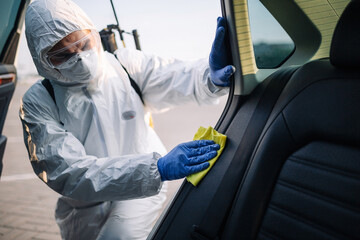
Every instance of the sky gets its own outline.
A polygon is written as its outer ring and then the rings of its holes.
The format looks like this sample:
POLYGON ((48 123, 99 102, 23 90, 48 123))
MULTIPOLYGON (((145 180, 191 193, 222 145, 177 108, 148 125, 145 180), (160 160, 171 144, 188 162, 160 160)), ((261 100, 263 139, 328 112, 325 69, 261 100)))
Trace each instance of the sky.
MULTIPOLYGON (((181 59, 188 60, 208 57, 215 34, 216 28, 216 20, 221 14, 220 0, 156 0, 152 1, 146 0, 113 0, 121 29, 130 32, 134 29, 137 29, 140 39, 140 44, 143 51, 163 57, 168 58, 174 57, 181 59)), ((89 16, 99 31, 108 25, 116 23, 111 5, 110 0, 74 0, 89 16)), ((36 70, 27 47, 23 29, 17 60, 18 72, 20 77, 29 74, 35 74, 36 70)), ((124 34, 126 46, 130 48, 135 48, 132 37, 124 34)))

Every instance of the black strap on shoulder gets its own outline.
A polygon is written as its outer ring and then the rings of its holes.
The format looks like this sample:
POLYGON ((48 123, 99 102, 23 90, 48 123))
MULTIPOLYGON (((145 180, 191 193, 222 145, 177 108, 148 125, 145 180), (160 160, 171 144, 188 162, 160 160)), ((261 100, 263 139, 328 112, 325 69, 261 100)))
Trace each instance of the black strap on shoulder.
POLYGON ((115 58, 117 59, 124 70, 128 76, 130 80, 131 85, 134 89, 140 98, 143 104, 144 105, 145 105, 142 95, 142 93, 138 85, 132 78, 125 67, 122 65, 118 58, 116 54, 114 54, 115 58))
MULTIPOLYGON (((52 84, 51 85, 50 80, 45 78, 46 79, 43 79, 41 83, 42 83, 42 84, 46 89, 49 94, 53 100, 55 104, 56 105, 57 105, 56 102, 54 91, 52 84)), ((59 121, 60 124, 64 126, 64 123, 61 121, 59 121)))
POLYGON ((43 79, 42 82, 42 84, 46 89, 51 97, 55 103, 56 106, 55 94, 54 96, 54 91, 53 87, 50 82, 49 79, 43 79))
POLYGON ((242 163, 238 162, 246 159, 250 159, 257 142, 270 115, 277 100, 285 86, 298 67, 289 67, 270 76, 271 79, 255 109, 248 126, 236 151, 235 156, 243 156, 233 160, 229 168, 231 170, 227 172, 225 178, 222 180, 221 185, 215 196, 211 201, 210 205, 199 226, 193 225, 192 239, 201 240, 218 239, 220 230, 224 223, 228 209, 227 207, 231 206, 242 179, 243 174, 238 166, 242 163), (228 192, 230 187, 232 192, 228 192))
POLYGON ((142 96, 142 93, 137 83, 132 79, 130 75, 127 71, 125 67, 120 63, 124 70, 127 74, 130 80, 131 85, 139 96, 141 101, 142 101, 143 105, 145 104, 142 96))

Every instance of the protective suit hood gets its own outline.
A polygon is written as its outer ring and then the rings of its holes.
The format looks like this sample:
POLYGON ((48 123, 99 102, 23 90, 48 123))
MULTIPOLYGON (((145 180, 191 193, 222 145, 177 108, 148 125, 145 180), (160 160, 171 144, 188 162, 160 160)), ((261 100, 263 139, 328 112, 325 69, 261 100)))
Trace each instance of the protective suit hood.
MULTIPOLYGON (((96 28, 88 17, 78 5, 69 0, 35 0, 28 6, 25 18, 25 32, 29 49, 39 74, 40 75, 62 85, 65 83, 71 84, 71 79, 68 79, 58 72, 57 70, 50 67, 45 60, 45 55, 53 46, 70 33, 80 30, 88 29, 96 31, 96 28)), ((102 55, 102 50, 98 52, 102 55)))

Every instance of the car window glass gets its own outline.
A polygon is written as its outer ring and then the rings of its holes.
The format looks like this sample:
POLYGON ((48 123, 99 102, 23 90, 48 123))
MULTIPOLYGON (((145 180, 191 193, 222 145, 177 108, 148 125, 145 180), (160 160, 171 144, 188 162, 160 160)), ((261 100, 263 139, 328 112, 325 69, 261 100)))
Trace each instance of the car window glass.
POLYGON ((279 66, 293 53, 295 46, 291 39, 285 31, 270 13, 262 4, 259 0, 249 0, 248 3, 249 17, 251 33, 256 64, 257 68, 262 69, 275 68, 279 66))
POLYGON ((13 28, 16 18, 18 11, 19 6, 21 1, 19 0, 16 0, 12 1, 1 1, 0 6, 0 37, 0 50, 2 51, 3 48, 11 31, 13 28))

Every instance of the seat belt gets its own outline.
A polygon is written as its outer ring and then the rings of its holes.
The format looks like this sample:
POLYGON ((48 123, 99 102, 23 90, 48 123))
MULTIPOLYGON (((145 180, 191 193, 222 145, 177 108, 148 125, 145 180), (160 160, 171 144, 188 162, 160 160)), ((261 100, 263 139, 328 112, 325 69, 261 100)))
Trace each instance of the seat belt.
POLYGON ((282 70, 270 76, 270 81, 263 93, 258 103, 247 127, 240 143, 236 151, 235 156, 243 156, 241 157, 235 157, 232 161, 218 188, 214 198, 212 199, 208 208, 199 226, 194 225, 191 235, 192 239, 197 240, 202 240, 219 239, 219 232, 226 219, 226 215, 230 209, 242 180, 243 176, 242 168, 239 167, 244 159, 250 159, 257 142, 270 115, 277 100, 285 86, 293 74, 299 67, 295 66, 282 70), (228 192, 230 188, 232 192, 228 192))

